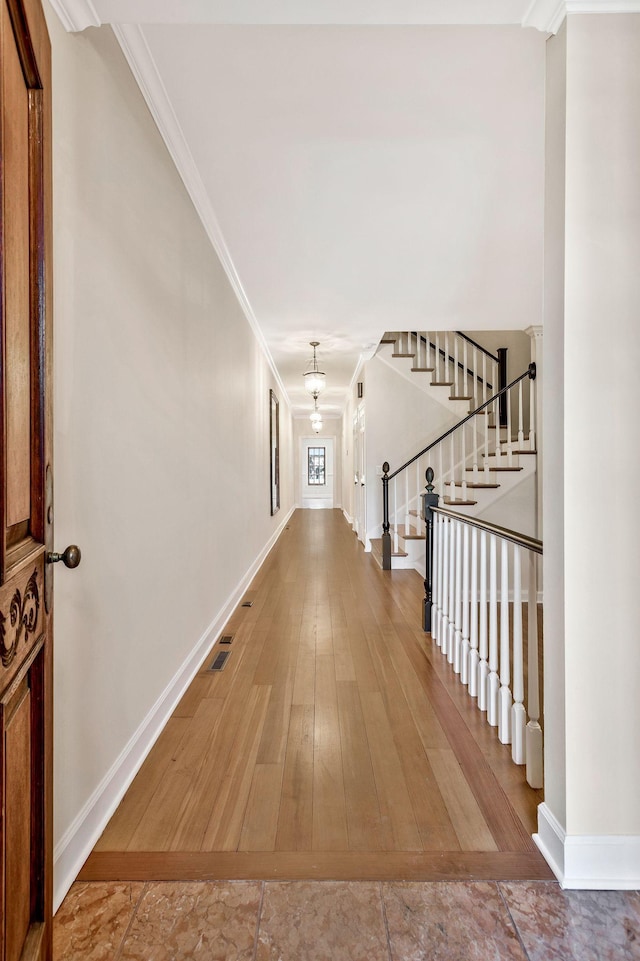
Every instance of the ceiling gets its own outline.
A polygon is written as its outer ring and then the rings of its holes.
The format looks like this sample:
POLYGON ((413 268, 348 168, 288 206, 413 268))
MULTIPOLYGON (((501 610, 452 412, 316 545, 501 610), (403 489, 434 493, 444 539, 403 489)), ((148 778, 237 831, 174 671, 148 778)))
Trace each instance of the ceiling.
POLYGON ((385 329, 510 329, 540 322, 541 301, 544 144, 544 32, 522 29, 523 22, 546 29, 542 17, 559 5, 553 0, 388 0, 92 0, 55 0, 54 6, 68 30, 110 22, 248 318, 261 341, 296 414, 312 406, 302 387, 302 374, 312 351, 308 341, 319 340, 319 361, 328 376, 320 407, 329 415, 340 413, 361 359, 371 355, 385 329))

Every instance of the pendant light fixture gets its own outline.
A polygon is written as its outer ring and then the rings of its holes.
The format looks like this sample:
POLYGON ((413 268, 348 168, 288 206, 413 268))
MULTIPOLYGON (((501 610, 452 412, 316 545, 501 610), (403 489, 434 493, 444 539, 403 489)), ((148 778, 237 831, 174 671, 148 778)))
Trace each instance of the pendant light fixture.
POLYGON ((321 414, 318 409, 317 404, 317 396, 314 396, 314 409, 310 416, 311 424, 313 430, 317 434, 322 428, 322 418, 321 414))
POLYGON ((321 391, 325 388, 326 377, 325 373, 319 370, 317 361, 316 350, 320 343, 315 341, 310 343, 313 349, 313 357, 309 363, 309 369, 303 374, 304 380, 305 388, 316 400, 321 391))

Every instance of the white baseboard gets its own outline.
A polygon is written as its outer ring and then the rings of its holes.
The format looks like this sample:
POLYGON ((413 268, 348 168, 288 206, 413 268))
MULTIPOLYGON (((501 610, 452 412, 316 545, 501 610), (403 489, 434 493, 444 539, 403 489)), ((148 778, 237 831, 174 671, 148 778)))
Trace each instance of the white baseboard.
POLYGON ((353 526, 353 519, 347 512, 343 507, 342 512, 347 522, 350 526, 353 526))
POLYGON ((602 835, 568 835, 545 803, 538 806, 538 833, 533 836, 535 842, 564 889, 622 890, 635 890, 640 888, 640 836, 602 835))
POLYGON ((70 887, 181 698, 201 666, 202 662, 213 645, 293 513, 294 506, 279 524, 277 529, 245 574, 132 736, 116 760, 54 848, 54 913, 58 909, 70 887))

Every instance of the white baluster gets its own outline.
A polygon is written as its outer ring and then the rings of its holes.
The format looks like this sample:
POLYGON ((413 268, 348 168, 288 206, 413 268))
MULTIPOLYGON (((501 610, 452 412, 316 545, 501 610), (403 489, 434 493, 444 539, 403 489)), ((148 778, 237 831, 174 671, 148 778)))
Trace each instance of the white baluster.
POLYGON ((529 384, 530 403, 529 412, 529 450, 536 450, 535 424, 535 384, 534 380, 530 379, 529 384))
POLYGON ((479 643, 478 634, 478 529, 474 526, 471 530, 471 573, 470 596, 470 640, 469 663, 469 676, 468 689, 471 697, 477 697, 478 691, 478 675, 479 653, 478 647, 479 643))
POLYGON ((452 521, 450 530, 449 557, 449 634, 447 642, 447 659, 450 664, 453 664, 455 652, 455 588, 456 536, 456 522, 452 521))
POLYGON ((462 471, 461 475, 462 479, 461 484, 461 498, 463 501, 467 500, 467 491, 466 468, 467 461, 466 444, 466 429, 467 425, 463 424, 459 429, 461 437, 461 451, 462 471))
POLYGON ((422 479, 420 465, 421 467, 421 459, 419 458, 416 462, 416 493, 415 502, 416 506, 415 509, 418 515, 413 522, 417 532, 422 530, 421 518, 421 514, 422 500, 421 502, 422 487, 421 483, 422 479))
POLYGON ((404 521, 405 533, 408 534, 411 523, 411 518, 409 512, 410 507, 409 502, 409 469, 407 468, 404 473, 405 473, 405 504, 404 521))
POLYGON ((462 613, 462 522, 456 522, 456 552, 455 595, 455 612, 454 655, 453 663, 454 665, 454 672, 459 674, 461 669, 462 613))
POLYGON ((399 547, 398 536, 398 512, 397 489, 397 477, 393 478, 394 488, 393 496, 394 506, 393 519, 394 535, 393 541, 394 547, 394 552, 398 552, 399 547))
POLYGON ((488 657, 489 649, 487 611, 487 535, 483 529, 480 534, 480 579, 479 602, 479 652, 478 681, 478 708, 483 711, 487 711, 488 691, 488 676, 489 672, 488 657))
POLYGON ((444 498, 446 493, 444 469, 443 464, 443 453, 444 443, 442 442, 438 445, 437 454, 438 452, 439 472, 438 476, 439 480, 438 486, 440 495, 444 498))
POLYGON ((455 457, 454 438, 454 434, 450 434, 449 453, 449 481, 450 497, 451 501, 456 501, 456 493, 454 473, 455 469, 455 457))
POLYGON ((439 332, 435 332, 435 382, 441 382, 440 371, 440 336, 439 332))
POLYGON ((479 483, 479 470, 478 466, 479 462, 478 437, 478 415, 473 417, 472 426, 473 450, 473 483, 475 484, 479 483))
POLYGON ((484 449, 483 472, 483 483, 490 483, 490 463, 489 459, 490 449, 489 435, 490 437, 489 424, 489 408, 485 408, 483 419, 484 429, 484 449))
POLYGON ((471 406, 471 410, 478 406, 480 393, 478 389, 478 376, 479 378, 478 370, 477 349, 474 345, 472 348, 472 388, 473 398, 471 406))
POLYGON ((433 559, 432 582, 431 637, 438 643, 439 631, 438 632, 440 608, 439 602, 440 582, 440 515, 433 514, 433 559))
POLYGON ((525 760, 526 712, 524 706, 524 681, 523 658, 521 570, 521 560, 522 548, 518 545, 514 545, 513 552, 513 689, 514 702, 512 707, 511 716, 512 760, 517 764, 524 764, 525 760))
POLYGON ((442 576, 442 597, 440 627, 440 644, 443 655, 447 654, 449 634, 449 595, 450 587, 449 574, 450 570, 449 565, 449 550, 450 532, 451 524, 448 518, 444 518, 442 532, 443 545, 442 576))
POLYGON ((468 382, 468 348, 467 341, 463 339, 463 378, 462 382, 463 388, 463 395, 467 397, 469 393, 468 382))
POLYGON ((449 355, 449 333, 445 331, 444 336, 444 355, 445 353, 444 362, 444 379, 447 383, 450 381, 449 370, 450 366, 449 355))
POLYGON ((510 687, 511 680, 510 663, 509 595, 509 583, 508 568, 509 560, 508 543, 504 538, 501 542, 501 576, 500 599, 500 677, 498 734, 499 740, 506 745, 511 742, 510 722, 511 718, 512 699, 510 687))
POLYGON ((490 552, 489 577, 489 673, 487 681, 487 721, 492 726, 498 726, 498 702, 499 680, 497 672, 499 668, 498 623, 497 582, 497 538, 492 533, 489 538, 490 552))
POLYGON ((526 732, 526 780, 532 788, 538 789, 543 787, 543 736, 539 721, 540 711, 538 665, 538 628, 537 605, 537 554, 529 552, 528 621, 527 643, 528 649, 528 701, 527 708, 529 716, 526 732))
POLYGON ((469 621, 470 606, 469 587, 469 569, 470 565, 469 548, 469 524, 463 524, 463 560, 462 583, 462 622, 460 664, 460 681, 467 686, 469 682, 469 652, 470 648, 469 637, 470 626, 469 621))
POLYGON ((454 334, 454 376, 453 395, 456 397, 460 396, 459 358, 459 338, 456 332, 454 334))
POLYGON ((425 368, 429 369, 432 367, 431 358, 431 351, 430 332, 426 331, 425 334, 425 368))
POLYGON ((486 353, 483 353, 482 362, 482 376, 483 380, 482 391, 482 402, 484 403, 488 399, 487 376, 487 357, 486 353))
POLYGON ((501 430, 499 406, 499 398, 497 398, 493 403, 493 415, 495 427, 495 466, 498 467, 501 463, 500 459, 502 451, 501 438, 501 430))
POLYGON ((523 382, 519 381, 518 412, 518 437, 517 448, 519 451, 524 449, 524 433, 523 410, 523 382))

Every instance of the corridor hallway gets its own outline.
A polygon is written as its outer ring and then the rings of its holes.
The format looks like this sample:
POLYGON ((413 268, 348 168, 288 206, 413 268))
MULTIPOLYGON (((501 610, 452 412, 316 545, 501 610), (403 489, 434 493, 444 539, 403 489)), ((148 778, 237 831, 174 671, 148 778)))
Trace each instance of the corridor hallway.
POLYGON ((421 628, 422 579, 414 571, 383 572, 361 546, 339 510, 296 510, 245 596, 253 605, 236 609, 223 633, 234 635, 230 647, 217 645, 179 704, 81 872, 80 880, 292 879, 377 880, 549 879, 553 876, 531 839, 540 792, 534 792, 471 700, 462 694, 446 660, 421 628), (207 670, 216 653, 231 651, 223 672, 207 670))

